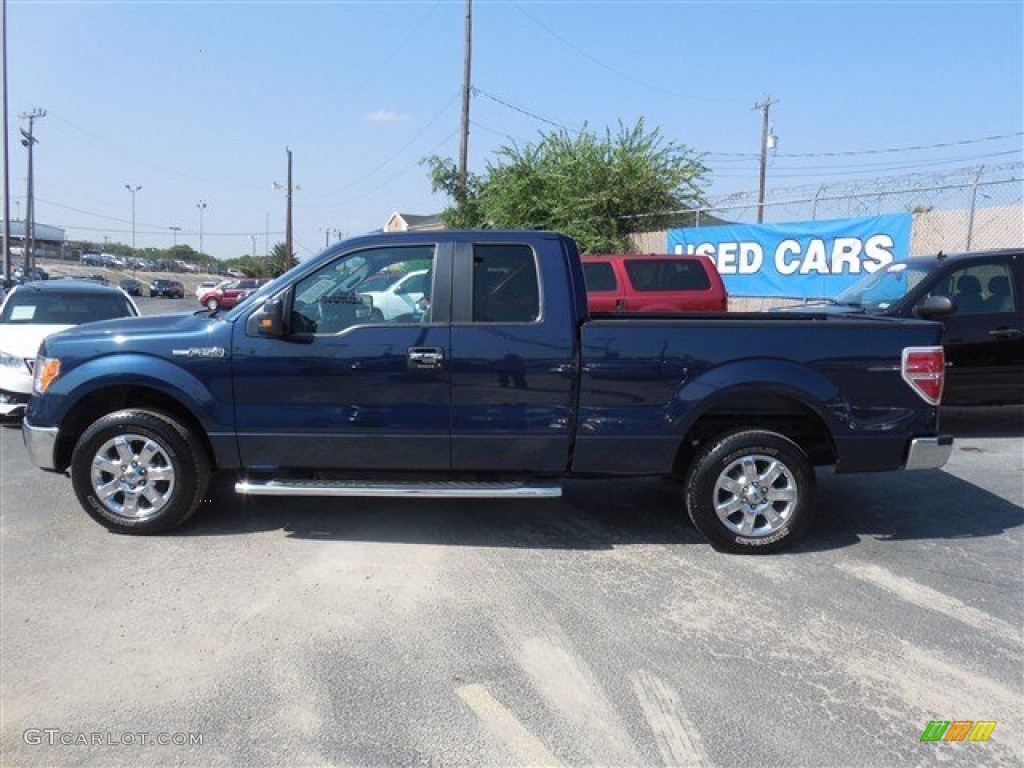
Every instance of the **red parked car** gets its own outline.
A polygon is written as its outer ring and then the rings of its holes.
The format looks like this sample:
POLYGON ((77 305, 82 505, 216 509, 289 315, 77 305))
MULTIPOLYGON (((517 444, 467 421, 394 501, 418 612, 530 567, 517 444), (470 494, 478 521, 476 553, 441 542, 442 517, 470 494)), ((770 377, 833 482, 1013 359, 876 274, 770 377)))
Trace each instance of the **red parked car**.
POLYGON ((268 281, 264 279, 245 278, 222 283, 216 288, 205 293, 198 300, 210 310, 225 309, 230 309, 251 293, 268 281))
POLYGON ((728 296, 723 282, 712 260, 704 255, 636 254, 584 255, 583 262, 588 298, 590 312, 726 312, 728 296))

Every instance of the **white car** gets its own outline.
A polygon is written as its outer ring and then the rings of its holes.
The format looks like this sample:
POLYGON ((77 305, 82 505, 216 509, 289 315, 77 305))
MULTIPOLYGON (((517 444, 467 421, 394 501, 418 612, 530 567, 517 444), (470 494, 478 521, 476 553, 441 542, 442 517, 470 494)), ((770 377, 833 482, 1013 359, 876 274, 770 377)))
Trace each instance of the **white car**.
POLYGON ((199 283, 200 284, 196 287, 195 294, 197 299, 201 299, 205 294, 215 289, 223 283, 228 281, 205 280, 199 283))
POLYGON ((373 303, 372 315, 375 319, 388 321, 403 315, 419 314, 423 311, 420 302, 428 291, 430 283, 430 274, 428 270, 417 270, 400 275, 392 276, 379 273, 369 278, 356 288, 359 295, 371 297, 373 303))
POLYGON ((0 418, 21 417, 31 394, 34 362, 40 343, 49 335, 76 325, 115 318, 138 316, 139 312, 131 298, 120 288, 105 286, 89 280, 59 280, 35 281, 17 286, 8 293, 0 307, 0 418))

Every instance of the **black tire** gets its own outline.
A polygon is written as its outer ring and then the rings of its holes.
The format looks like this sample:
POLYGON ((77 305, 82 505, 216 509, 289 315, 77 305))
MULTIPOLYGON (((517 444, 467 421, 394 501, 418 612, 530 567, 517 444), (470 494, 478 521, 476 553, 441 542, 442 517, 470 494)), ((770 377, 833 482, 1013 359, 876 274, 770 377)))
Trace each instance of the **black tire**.
POLYGON ((801 448, 783 435, 771 431, 745 430, 719 436, 706 443, 693 460, 685 481, 686 504, 689 515, 696 528, 718 549, 734 553, 751 554, 767 554, 779 551, 791 545, 807 527, 813 511, 815 477, 812 465, 801 448))
POLYGON ((215 311, 219 308, 219 304, 218 300, 214 298, 210 298, 205 302, 207 309, 211 311, 215 311))
POLYGON ((207 454, 197 438, 174 418, 162 413, 143 410, 123 410, 104 416, 91 425, 78 440, 72 456, 71 473, 74 490, 82 506, 97 522, 118 533, 141 534, 159 533, 179 526, 194 513, 207 489, 210 470, 207 454), (102 496, 97 488, 109 486, 112 493, 102 496), (124 438, 120 446, 114 442, 124 438))

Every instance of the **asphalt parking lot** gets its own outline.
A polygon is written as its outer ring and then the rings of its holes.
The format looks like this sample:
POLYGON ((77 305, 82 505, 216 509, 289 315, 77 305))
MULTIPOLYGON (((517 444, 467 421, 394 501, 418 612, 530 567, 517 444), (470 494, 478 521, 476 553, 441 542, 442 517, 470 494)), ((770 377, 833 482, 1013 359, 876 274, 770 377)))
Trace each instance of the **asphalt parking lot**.
MULTIPOLYGON (((661 480, 570 482, 560 501, 507 502, 238 498, 222 476, 194 520, 169 536, 142 538, 110 535, 79 508, 68 480, 31 467, 16 428, 0 429, 2 764, 11 766, 276 765, 721 765, 1021 765, 1024 760, 1024 508, 1024 408, 946 410, 942 424, 958 436, 953 458, 943 471, 842 477, 820 473, 816 522, 797 548, 781 556, 743 557, 719 554, 685 521, 680 490, 661 480), (932 720, 997 722, 987 742, 921 743, 921 734, 932 720)), ((143 312, 191 309, 195 302, 142 299, 143 312)))

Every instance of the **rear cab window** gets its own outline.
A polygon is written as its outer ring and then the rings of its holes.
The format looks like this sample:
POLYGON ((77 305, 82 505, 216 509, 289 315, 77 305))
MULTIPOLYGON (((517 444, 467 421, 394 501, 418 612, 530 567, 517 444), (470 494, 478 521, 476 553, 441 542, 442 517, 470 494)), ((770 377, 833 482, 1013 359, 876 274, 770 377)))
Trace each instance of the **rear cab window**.
POLYGON ((524 323, 537 322, 540 318, 540 289, 536 259, 533 250, 525 244, 475 244, 473 252, 473 290, 472 319, 474 323, 524 323))

